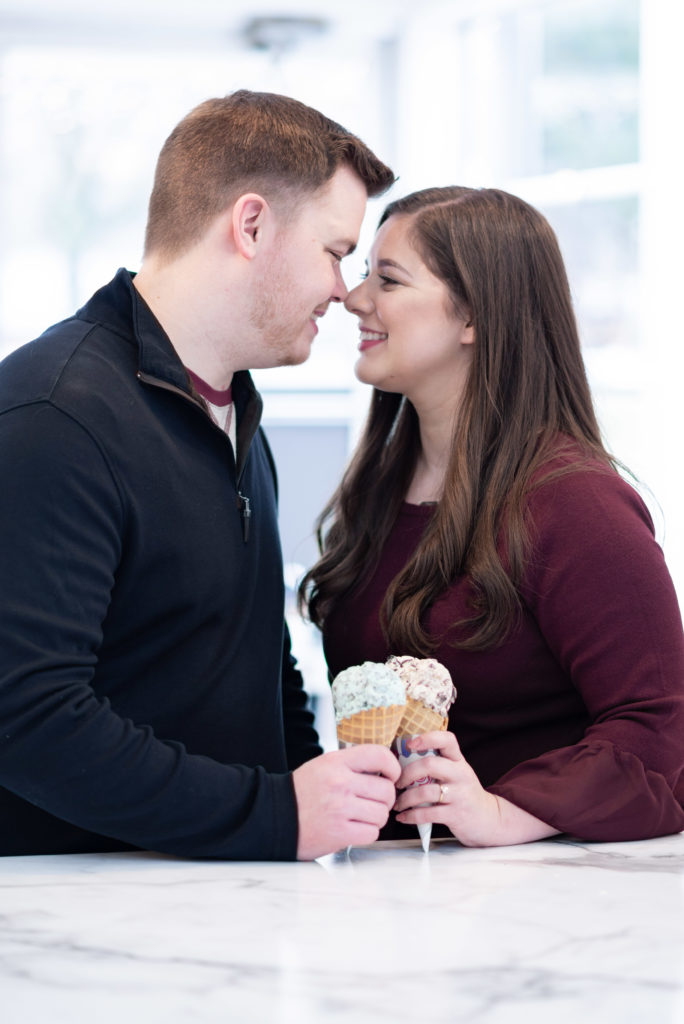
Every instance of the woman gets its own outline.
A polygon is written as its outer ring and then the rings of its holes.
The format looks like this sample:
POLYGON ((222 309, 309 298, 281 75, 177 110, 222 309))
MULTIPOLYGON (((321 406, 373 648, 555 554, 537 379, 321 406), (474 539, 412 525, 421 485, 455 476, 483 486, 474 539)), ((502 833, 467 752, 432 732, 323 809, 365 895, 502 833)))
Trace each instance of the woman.
POLYGON ((390 204, 381 218, 366 277, 345 302, 361 323, 357 377, 374 388, 367 427, 348 469, 318 524, 323 556, 303 581, 301 592, 312 620, 322 628, 330 674, 365 660, 383 661, 391 654, 434 656, 449 668, 458 691, 446 733, 429 733, 411 742, 416 750, 434 748, 442 755, 408 765, 399 781, 396 820, 408 826, 426 822, 444 825, 462 844, 484 846, 527 842, 562 832, 602 841, 645 838, 684 830, 684 638, 676 597, 645 506, 602 445, 584 369, 565 270, 554 234, 545 219, 523 201, 502 191, 451 187, 424 190, 390 204), (406 787, 428 771, 434 782, 415 790, 406 787))

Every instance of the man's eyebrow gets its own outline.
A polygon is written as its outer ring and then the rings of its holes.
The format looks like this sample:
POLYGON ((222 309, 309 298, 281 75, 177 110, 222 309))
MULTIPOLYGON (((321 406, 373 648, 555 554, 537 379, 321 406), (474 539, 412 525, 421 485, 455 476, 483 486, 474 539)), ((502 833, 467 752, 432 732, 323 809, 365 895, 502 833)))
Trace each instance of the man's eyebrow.
POLYGON ((356 243, 349 240, 340 240, 335 243, 335 247, 338 247, 344 250, 344 257, 351 255, 356 249, 356 243))

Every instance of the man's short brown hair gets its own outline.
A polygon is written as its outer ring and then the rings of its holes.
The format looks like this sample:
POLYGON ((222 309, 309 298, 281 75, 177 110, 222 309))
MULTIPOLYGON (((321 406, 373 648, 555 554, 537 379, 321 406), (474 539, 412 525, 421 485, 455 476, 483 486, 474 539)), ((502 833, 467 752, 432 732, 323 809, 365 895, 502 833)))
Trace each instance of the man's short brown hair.
POLYGON ((381 195, 394 181, 394 174, 361 140, 318 111, 294 99, 276 94, 240 90, 222 98, 209 99, 192 110, 174 129, 161 149, 150 199, 144 252, 174 258, 201 238, 211 221, 247 190, 257 192, 283 212, 290 207, 296 208, 304 197, 325 185, 343 163, 351 167, 365 184, 369 196, 381 195))

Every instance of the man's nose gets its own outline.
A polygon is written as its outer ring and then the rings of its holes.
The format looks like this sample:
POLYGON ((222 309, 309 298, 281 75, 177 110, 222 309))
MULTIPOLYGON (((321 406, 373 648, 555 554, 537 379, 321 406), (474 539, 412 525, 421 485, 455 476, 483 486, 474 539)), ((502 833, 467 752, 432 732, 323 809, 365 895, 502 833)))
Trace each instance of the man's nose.
POLYGON ((349 294, 349 291, 346 286, 339 263, 336 267, 336 281, 334 290, 330 297, 330 301, 339 302, 345 302, 349 294))

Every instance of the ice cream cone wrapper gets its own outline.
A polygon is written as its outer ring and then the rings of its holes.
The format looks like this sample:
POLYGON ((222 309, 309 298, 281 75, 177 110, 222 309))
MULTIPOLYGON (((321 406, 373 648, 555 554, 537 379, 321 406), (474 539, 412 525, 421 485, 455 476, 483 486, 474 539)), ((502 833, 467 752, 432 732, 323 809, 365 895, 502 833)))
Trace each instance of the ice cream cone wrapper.
POLYGON ((429 852, 432 828, 432 823, 424 823, 417 825, 417 827, 421 841, 422 848, 425 853, 429 852))
POLYGON ((426 732, 435 731, 446 731, 448 723, 448 718, 429 708, 420 702, 409 697, 403 714, 397 729, 397 737, 416 736, 426 732))
MULTIPOLYGON (((427 731, 432 731, 436 729, 442 731, 446 729, 447 719, 426 708, 422 705, 417 705, 425 715, 424 721, 431 723, 426 727, 422 725, 417 731, 404 734, 398 733, 392 745, 392 749, 396 755, 402 767, 422 758, 437 753, 431 749, 423 751, 413 751, 408 748, 406 741, 414 735, 419 735, 427 731), (434 725, 434 719, 438 719, 443 725, 434 725)), ((430 845, 432 826, 431 822, 417 825, 423 851, 427 853, 430 845)), ((410 788, 426 785, 433 781, 429 775, 415 781, 410 788)), ((416 806, 431 806, 430 801, 416 806)), ((419 717, 417 714, 413 721, 418 721, 419 717)), ((413 700, 411 703, 416 704, 413 700)))
POLYGON ((359 712, 337 723, 337 732, 338 742, 341 747, 369 743, 381 744, 388 747, 392 744, 405 709, 405 705, 391 705, 389 706, 380 706, 359 712))

